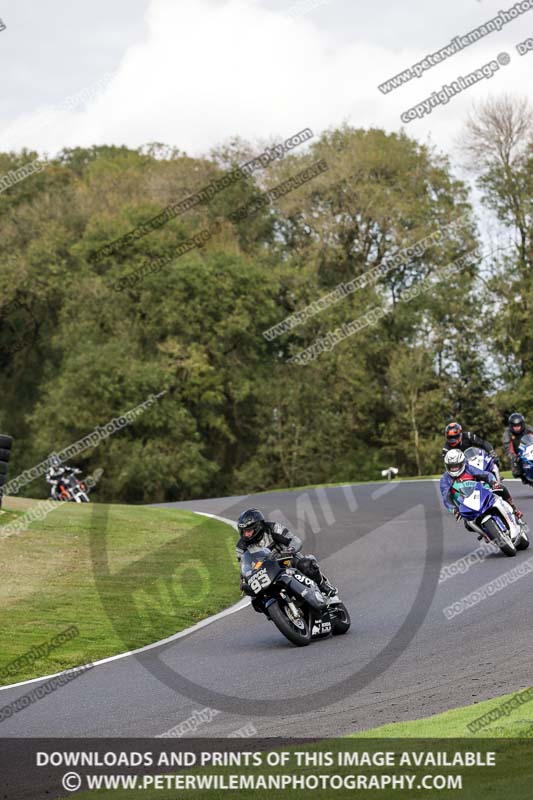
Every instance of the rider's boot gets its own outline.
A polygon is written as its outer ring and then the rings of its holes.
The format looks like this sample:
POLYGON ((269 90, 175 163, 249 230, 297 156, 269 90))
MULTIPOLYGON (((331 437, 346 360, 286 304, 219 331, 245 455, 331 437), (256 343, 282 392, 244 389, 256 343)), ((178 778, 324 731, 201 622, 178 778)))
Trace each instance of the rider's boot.
POLYGON ((332 597, 336 595, 338 591, 336 587, 331 584, 327 578, 323 574, 322 579, 319 585, 320 591, 327 597, 332 597))
POLYGON ((518 521, 518 522, 522 522, 523 516, 523 512, 519 509, 517 507, 513 499, 509 493, 507 500, 507 501, 511 506, 513 510, 515 516, 518 521))

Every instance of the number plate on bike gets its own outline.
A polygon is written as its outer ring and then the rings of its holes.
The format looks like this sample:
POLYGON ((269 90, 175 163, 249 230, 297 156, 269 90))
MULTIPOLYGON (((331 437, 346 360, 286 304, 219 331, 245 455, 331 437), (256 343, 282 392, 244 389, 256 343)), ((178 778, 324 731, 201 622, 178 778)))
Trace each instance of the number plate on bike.
POLYGON ((249 584, 253 592, 257 594, 261 592, 265 588, 271 584, 271 580, 267 573, 266 569, 264 568, 256 572, 253 577, 249 582, 249 584))
POLYGON ((479 490, 475 490, 468 496, 463 499, 463 504, 471 509, 475 511, 480 510, 481 501, 480 498, 480 494, 479 490))

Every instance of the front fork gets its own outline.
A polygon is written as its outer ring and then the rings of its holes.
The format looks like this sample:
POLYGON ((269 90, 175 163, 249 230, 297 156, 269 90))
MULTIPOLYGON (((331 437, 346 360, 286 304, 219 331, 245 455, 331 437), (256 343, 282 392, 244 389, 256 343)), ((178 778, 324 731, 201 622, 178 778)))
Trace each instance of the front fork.
POLYGON ((292 598, 288 597, 285 592, 281 592, 280 595, 286 604, 295 619, 301 619, 302 615, 300 610, 297 606, 292 598))

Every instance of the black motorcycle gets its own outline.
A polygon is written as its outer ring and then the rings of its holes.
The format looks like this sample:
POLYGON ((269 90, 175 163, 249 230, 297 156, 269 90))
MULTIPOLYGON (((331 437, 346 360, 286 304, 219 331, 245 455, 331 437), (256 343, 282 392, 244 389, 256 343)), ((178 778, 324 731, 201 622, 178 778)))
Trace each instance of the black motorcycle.
POLYGON ((293 553, 278 553, 265 548, 252 552, 248 549, 243 556, 241 566, 242 575, 254 597, 253 604, 256 610, 263 612, 289 641, 298 646, 306 646, 314 639, 324 638, 328 636, 345 634, 350 629, 351 621, 348 611, 337 595, 330 597, 324 596, 316 583, 293 566, 293 553))

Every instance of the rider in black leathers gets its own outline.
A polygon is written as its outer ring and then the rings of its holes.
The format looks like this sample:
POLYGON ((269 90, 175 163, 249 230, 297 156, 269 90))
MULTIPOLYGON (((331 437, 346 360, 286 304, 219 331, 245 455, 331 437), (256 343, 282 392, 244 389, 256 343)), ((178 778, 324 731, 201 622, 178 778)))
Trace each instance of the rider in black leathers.
POLYGON ((484 439, 469 431, 463 431, 462 426, 456 422, 452 422, 447 425, 445 432, 446 441, 441 453, 444 457, 448 451, 456 448, 464 452, 466 450, 471 447, 476 447, 485 450, 494 460, 496 464, 499 464, 499 458, 491 443, 484 439))
MULTIPOLYGON (((264 516, 258 509, 248 509, 240 515, 237 525, 240 537, 236 545, 236 555, 239 562, 247 549, 252 551, 267 548, 279 552, 290 553, 294 566, 305 575, 315 581, 324 595, 331 597, 337 594, 337 590, 320 570, 317 560, 313 555, 304 556, 300 552, 303 543, 300 538, 280 523, 265 520, 264 516)), ((241 577, 241 590, 247 594, 253 595, 245 580, 241 577)))
POLYGON ((511 414, 508 420, 508 427, 505 431, 502 438, 502 443, 511 466, 513 477, 521 479, 523 483, 528 483, 523 475, 523 467, 522 462, 518 454, 518 450, 522 437, 527 434, 533 434, 533 427, 527 424, 522 414, 516 413, 511 414))

